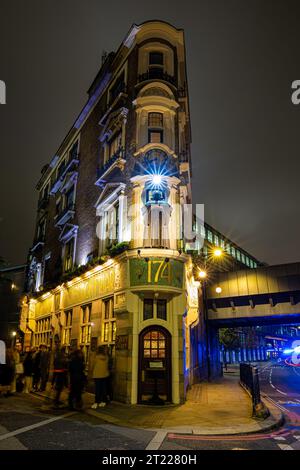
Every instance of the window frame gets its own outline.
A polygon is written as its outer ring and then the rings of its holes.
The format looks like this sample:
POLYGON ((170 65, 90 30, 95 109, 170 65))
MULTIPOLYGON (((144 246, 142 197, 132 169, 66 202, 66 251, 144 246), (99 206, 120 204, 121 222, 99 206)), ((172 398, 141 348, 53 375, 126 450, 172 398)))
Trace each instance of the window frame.
POLYGON ((115 343, 116 337, 116 318, 114 312, 114 297, 112 296, 102 300, 102 324, 101 333, 102 343, 109 345, 115 343), (106 309, 108 305, 108 310, 106 309), (108 316, 107 314, 108 311, 108 316))
POLYGON ((164 66, 165 59, 164 54, 163 52, 157 50, 153 50, 148 52, 148 66, 151 67, 157 67, 159 66, 163 68, 164 66), (152 61, 151 58, 155 55, 160 56, 162 59, 162 61, 152 61))

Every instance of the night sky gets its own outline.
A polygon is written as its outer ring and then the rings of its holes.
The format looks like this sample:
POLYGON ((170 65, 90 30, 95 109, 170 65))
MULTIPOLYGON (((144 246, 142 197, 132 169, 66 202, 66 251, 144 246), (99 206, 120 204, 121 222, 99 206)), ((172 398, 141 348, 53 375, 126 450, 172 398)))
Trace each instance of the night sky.
POLYGON ((285 0, 221 0, 153 0, 149 1, 53 0, 0 0, 0 79, 7 83, 7 105, 0 105, 0 255, 12 263, 24 262, 33 237, 37 199, 36 185, 42 166, 50 161, 86 101, 86 92, 100 67, 102 51, 116 50, 132 24, 152 19, 165 20, 185 30, 192 129, 193 197, 195 203, 204 203, 206 221, 231 238, 259 259, 271 264, 300 261, 299 244, 300 240, 299 191, 300 167, 300 105, 296 106, 291 103, 291 82, 300 78, 300 2, 285 0))

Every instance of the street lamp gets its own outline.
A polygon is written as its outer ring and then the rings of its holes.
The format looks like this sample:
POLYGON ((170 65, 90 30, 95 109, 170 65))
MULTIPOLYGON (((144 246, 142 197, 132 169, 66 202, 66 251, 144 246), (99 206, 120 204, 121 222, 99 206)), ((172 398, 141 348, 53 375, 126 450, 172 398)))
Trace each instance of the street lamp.
POLYGON ((218 286, 216 289, 216 293, 219 294, 222 292, 222 288, 218 286))
POLYGON ((11 347, 12 349, 15 345, 15 342, 17 333, 16 331, 12 331, 11 335, 12 337, 11 343, 11 347))

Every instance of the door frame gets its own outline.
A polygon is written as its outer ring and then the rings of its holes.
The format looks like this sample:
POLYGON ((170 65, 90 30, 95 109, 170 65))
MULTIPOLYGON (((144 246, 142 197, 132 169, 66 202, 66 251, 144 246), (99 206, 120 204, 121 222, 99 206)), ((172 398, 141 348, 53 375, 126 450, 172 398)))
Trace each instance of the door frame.
POLYGON ((167 394, 166 392, 168 402, 172 402, 172 336, 170 332, 164 327, 156 324, 151 325, 146 327, 140 331, 138 341, 138 403, 142 403, 142 381, 141 383, 142 375, 142 357, 143 339, 144 335, 153 330, 159 331, 165 335, 166 345, 166 354, 167 362, 166 367, 167 394))

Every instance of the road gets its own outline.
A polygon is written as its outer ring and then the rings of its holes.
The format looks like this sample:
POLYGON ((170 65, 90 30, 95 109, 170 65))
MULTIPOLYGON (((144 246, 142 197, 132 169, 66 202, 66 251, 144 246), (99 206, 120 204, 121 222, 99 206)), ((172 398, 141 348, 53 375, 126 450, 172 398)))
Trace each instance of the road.
POLYGON ((214 450, 300 450, 300 368, 289 366, 275 362, 257 364, 259 371, 261 392, 264 397, 280 408, 284 415, 285 421, 284 426, 279 429, 269 433, 253 435, 243 436, 212 437, 208 436, 181 436, 169 435, 161 447, 161 449, 191 449, 214 450))
POLYGON ((103 422, 99 419, 82 412, 70 412, 66 409, 55 411, 43 399, 33 395, 17 394, 15 396, 6 398, 0 397, 0 450, 79 450, 132 450, 145 449, 156 433, 152 431, 120 427, 103 422))
MULTIPOLYGON (((67 408, 55 412, 43 398, 33 395, 18 394, 8 398, 0 397, 0 450, 30 449, 35 450, 77 450, 81 449, 90 450, 142 450, 151 448, 151 442, 156 440, 156 434, 153 430, 134 429, 112 425, 84 412, 68 412, 67 408)), ((300 368, 286 366, 275 363, 265 363, 260 365, 260 382, 262 394, 278 406, 285 415, 285 423, 283 427, 266 434, 231 436, 204 436, 182 435, 167 433, 161 440, 160 450, 300 450, 300 368)))

